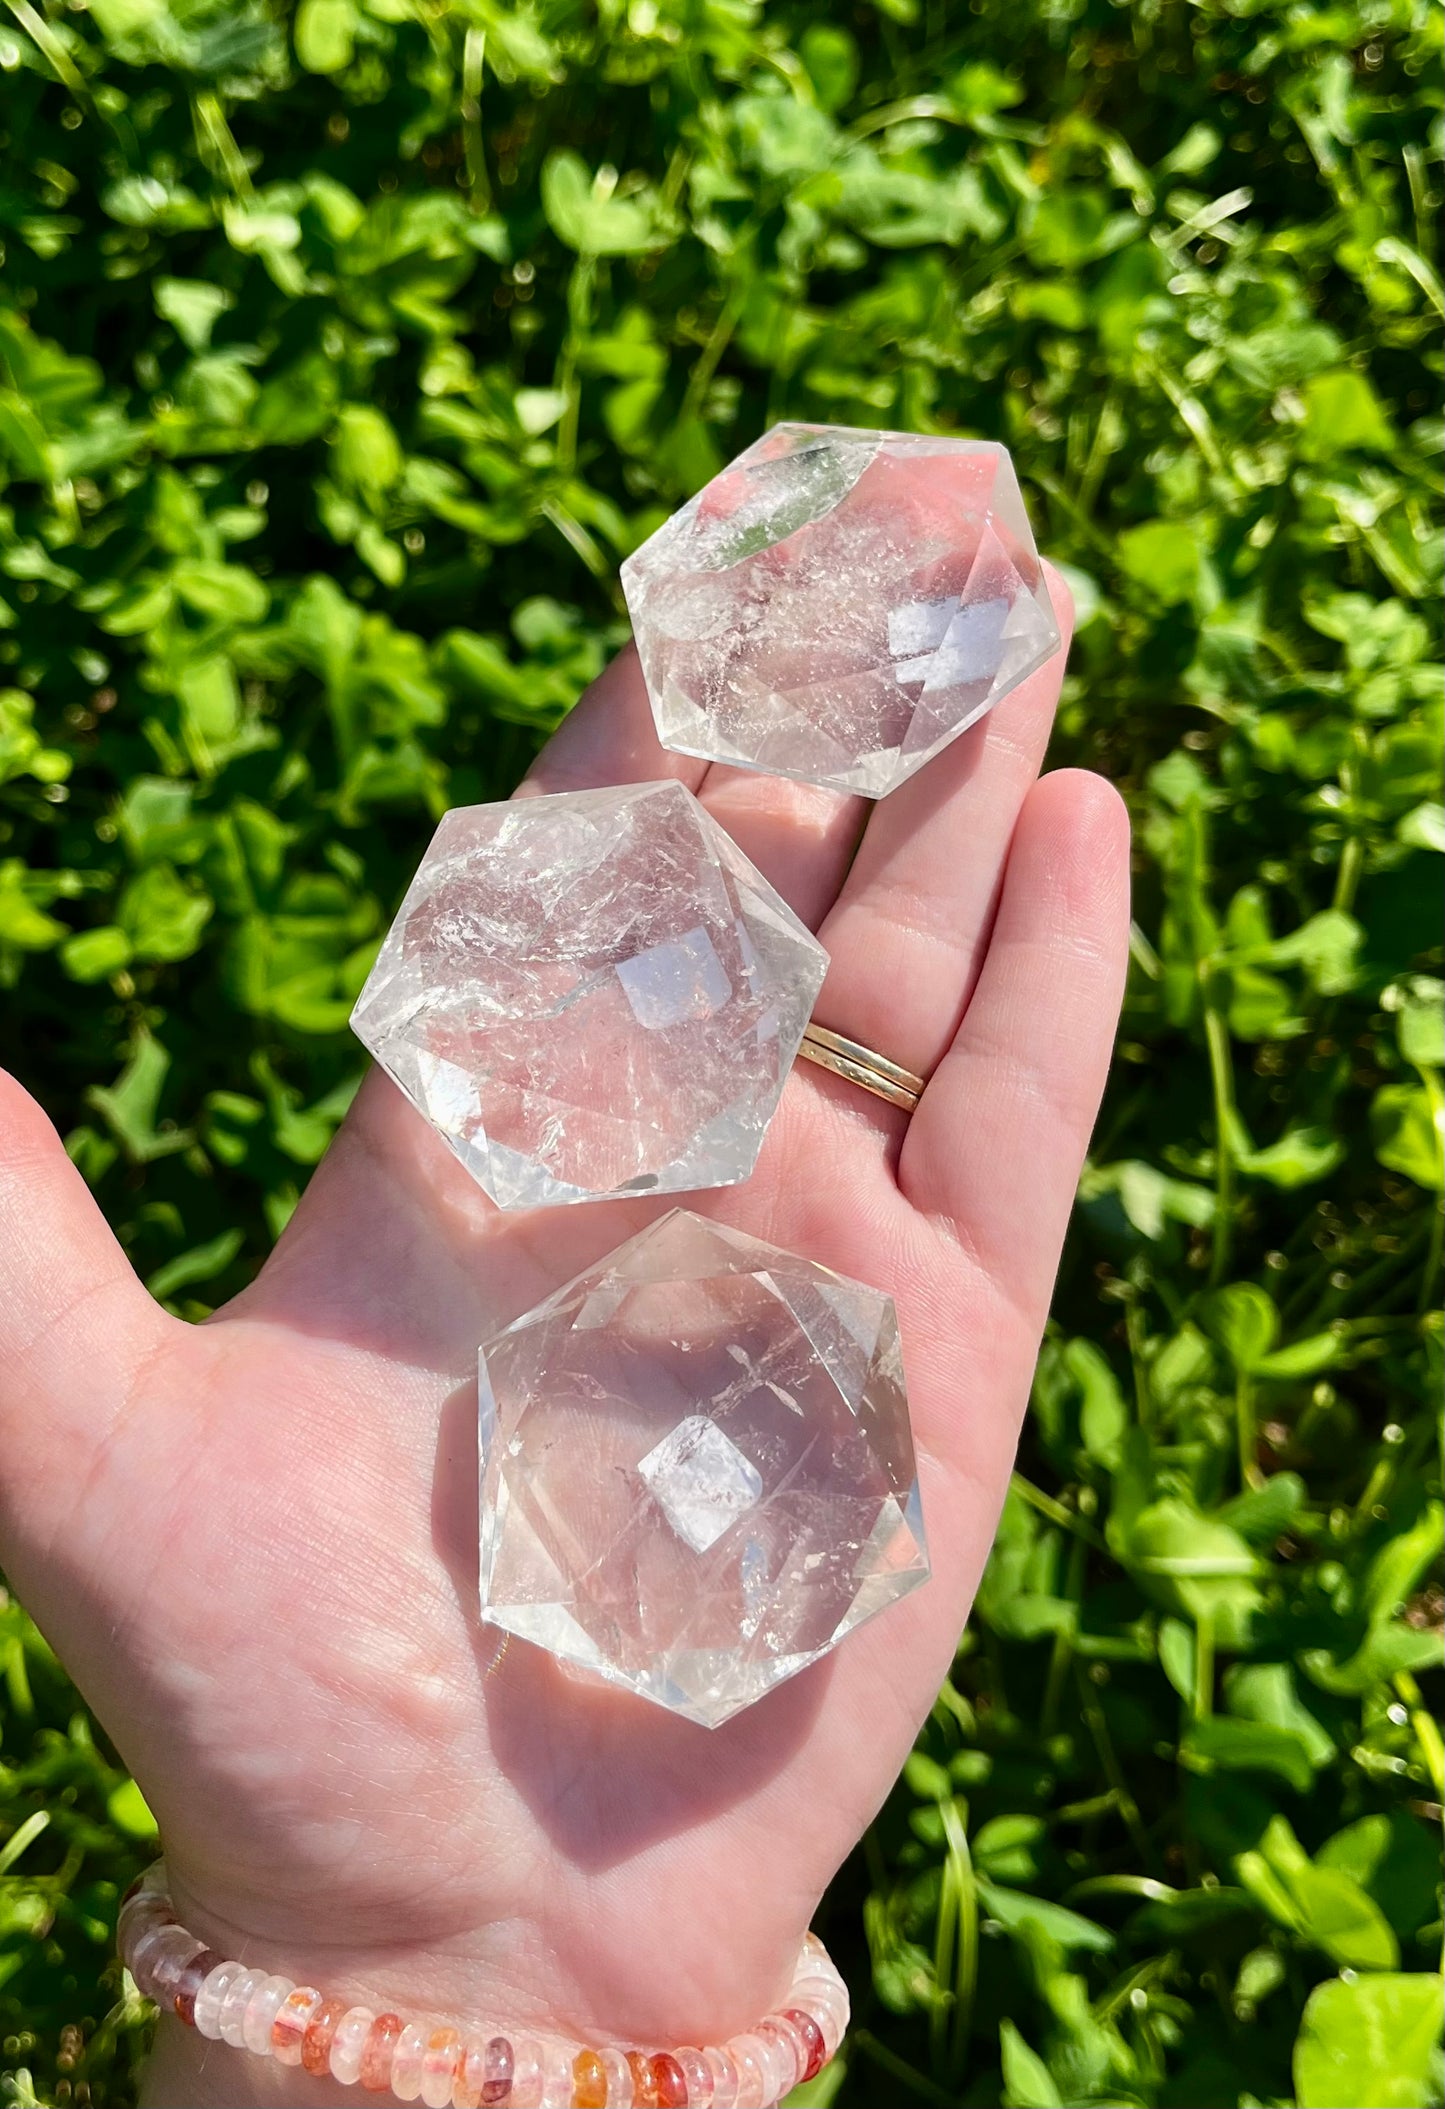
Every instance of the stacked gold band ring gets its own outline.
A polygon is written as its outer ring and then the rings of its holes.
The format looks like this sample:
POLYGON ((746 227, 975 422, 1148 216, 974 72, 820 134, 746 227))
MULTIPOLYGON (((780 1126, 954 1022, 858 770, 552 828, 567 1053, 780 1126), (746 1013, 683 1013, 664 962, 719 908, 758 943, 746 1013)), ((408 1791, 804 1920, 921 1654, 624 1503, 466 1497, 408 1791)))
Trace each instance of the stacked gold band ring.
POLYGON ((809 1022, 799 1048, 799 1055, 911 1114, 915 1111, 925 1087, 925 1079, 843 1035, 809 1022))

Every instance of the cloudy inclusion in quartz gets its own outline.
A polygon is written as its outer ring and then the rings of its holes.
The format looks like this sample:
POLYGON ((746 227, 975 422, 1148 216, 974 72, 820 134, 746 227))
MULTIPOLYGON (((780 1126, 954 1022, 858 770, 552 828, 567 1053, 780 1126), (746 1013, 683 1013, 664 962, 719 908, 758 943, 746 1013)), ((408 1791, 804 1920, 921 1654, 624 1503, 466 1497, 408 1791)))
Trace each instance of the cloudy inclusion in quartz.
POLYGON ((751 1171, 827 966, 825 951, 686 788, 671 780, 453 810, 442 819, 359 999, 351 1022, 359 1037, 498 1204, 515 1207, 730 1185, 751 1171))
POLYGON ((482 1462, 481 1599, 485 1619, 692 1720, 715 1727, 823 1654, 857 1626, 927 1577, 928 1565, 895 1313, 889 1297, 739 1232, 675 1210, 483 1345, 479 1361, 482 1462))
POLYGON ((660 739, 677 751, 877 797, 895 788, 1051 656, 1061 640, 1011 459, 999 444, 838 427, 785 424, 774 427, 663 525, 622 567, 622 579, 660 739))
POLYGON ((762 1494, 761 1474, 741 1450, 706 1415, 695 1415, 679 1424, 639 1462, 638 1471, 671 1526, 697 1553, 705 1552, 762 1494))

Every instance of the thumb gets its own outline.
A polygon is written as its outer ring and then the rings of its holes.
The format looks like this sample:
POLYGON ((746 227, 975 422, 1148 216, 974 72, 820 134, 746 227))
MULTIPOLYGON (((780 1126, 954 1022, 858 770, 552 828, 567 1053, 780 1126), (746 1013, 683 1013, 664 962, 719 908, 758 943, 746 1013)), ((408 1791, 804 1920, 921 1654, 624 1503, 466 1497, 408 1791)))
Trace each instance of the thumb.
POLYGON ((78 1487, 88 1480, 111 1429, 147 1363, 166 1348, 178 1327, 145 1292, 43 1110, 14 1079, 0 1069, 0 1554, 22 1588, 28 1547, 49 1545, 78 1487))

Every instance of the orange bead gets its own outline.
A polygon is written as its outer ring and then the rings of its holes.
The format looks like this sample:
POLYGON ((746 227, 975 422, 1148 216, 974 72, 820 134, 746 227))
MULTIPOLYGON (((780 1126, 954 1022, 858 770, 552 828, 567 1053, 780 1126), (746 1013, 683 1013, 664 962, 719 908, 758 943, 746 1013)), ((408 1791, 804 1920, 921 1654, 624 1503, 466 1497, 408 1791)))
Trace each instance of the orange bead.
POLYGON ((633 2081, 635 2109, 658 2109, 657 2097, 654 2085, 651 2063, 644 2053, 629 2051, 624 2053, 633 2081))
POLYGON ((389 2089, 395 2047, 405 2025, 399 2015, 388 2012, 378 2015, 372 2024, 363 2047, 359 2078, 363 2089, 379 2092, 389 2089))
POLYGON ((336 2026, 348 2010, 349 2002, 338 1999, 327 1999, 317 2008, 306 2029, 302 2044, 301 2062, 304 2069, 313 2076, 322 2076, 329 2072, 330 2049, 336 2026))
POLYGON ((574 2059, 573 2066, 575 2109, 606 2109, 607 2097, 607 2078, 601 2059, 594 2049, 584 2047, 574 2059))

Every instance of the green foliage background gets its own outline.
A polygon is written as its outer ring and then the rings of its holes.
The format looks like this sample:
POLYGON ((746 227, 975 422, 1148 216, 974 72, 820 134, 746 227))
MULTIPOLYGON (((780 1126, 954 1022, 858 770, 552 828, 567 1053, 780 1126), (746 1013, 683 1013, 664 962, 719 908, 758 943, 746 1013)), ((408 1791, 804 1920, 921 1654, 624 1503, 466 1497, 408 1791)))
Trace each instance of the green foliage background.
MULTIPOLYGON (((154 1293, 197 1317, 244 1281, 286 1219, 358 1079, 347 1009, 432 821, 447 803, 499 796, 622 635, 618 559, 773 417, 986 433, 1014 448, 1044 544, 1069 568, 1081 620, 1055 752, 1118 781, 1137 819, 1137 936, 1124 1032, 1039 1372, 1033 1422, 977 1615, 905 1779, 828 1902, 827 1931, 854 1984, 859 2024, 830 2088, 844 2104, 1438 2103, 1439 1501, 1441 1013, 1439 23, 1427 0, 881 0, 840 9, 812 0, 535 0, 4 0, 0 15, 0 1056, 41 1093, 154 1293)), ((18 1605, 0 1599, 0 2066, 8 2099, 127 2102, 146 2021, 107 1958, 114 1898, 149 1845, 149 1816, 18 1605)))

